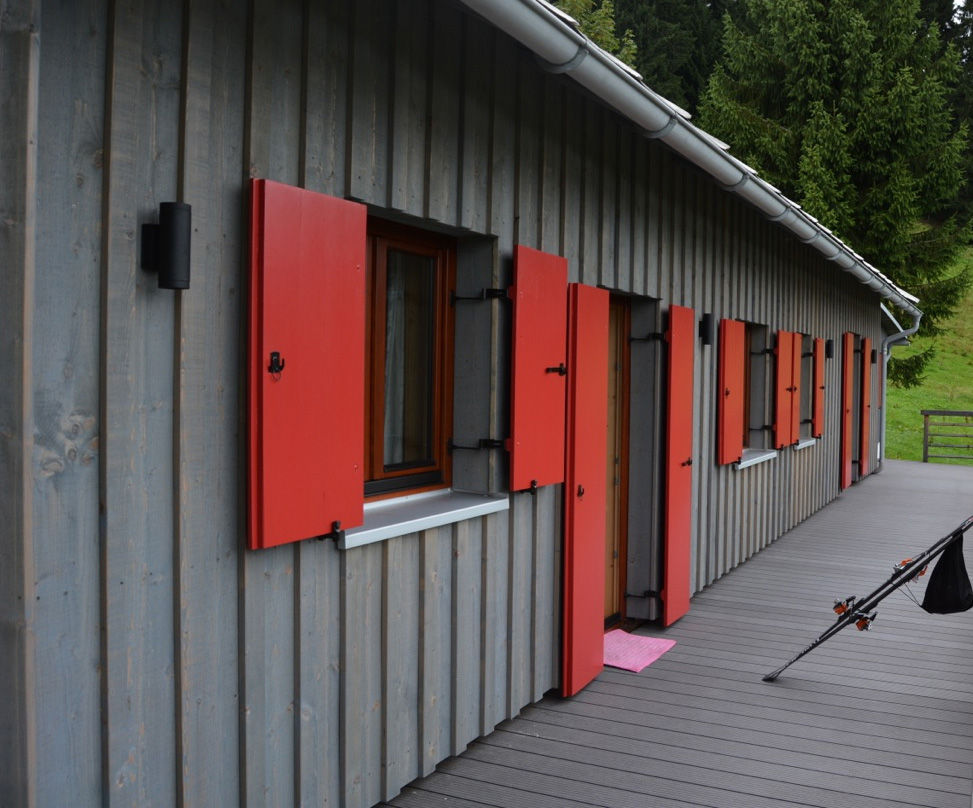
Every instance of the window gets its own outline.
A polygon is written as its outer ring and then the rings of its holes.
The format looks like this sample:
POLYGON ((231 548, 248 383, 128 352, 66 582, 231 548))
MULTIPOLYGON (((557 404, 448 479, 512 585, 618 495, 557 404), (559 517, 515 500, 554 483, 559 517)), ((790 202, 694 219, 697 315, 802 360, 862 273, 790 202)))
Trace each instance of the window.
POLYGON ((720 397, 718 412, 719 416, 717 462, 721 464, 744 462, 758 455, 773 455, 769 433, 774 393, 771 370, 772 350, 768 350, 768 330, 766 326, 724 318, 720 324, 719 375, 718 388, 720 397))
POLYGON ((815 395, 814 372, 814 341, 810 336, 798 334, 797 337, 801 342, 800 365, 800 421, 799 436, 802 441, 813 437, 813 412, 815 395))
POLYGON ((773 389, 770 370, 772 355, 768 347, 768 330, 766 326, 750 323, 745 323, 746 333, 745 343, 748 353, 745 363, 743 442, 744 449, 760 451, 770 449, 769 428, 773 389))
POLYGON ((450 484, 450 466, 447 445, 451 424, 453 344, 452 312, 449 301, 455 275, 455 244, 451 239, 370 218, 367 250, 365 353, 365 495, 370 496, 443 487, 450 484))

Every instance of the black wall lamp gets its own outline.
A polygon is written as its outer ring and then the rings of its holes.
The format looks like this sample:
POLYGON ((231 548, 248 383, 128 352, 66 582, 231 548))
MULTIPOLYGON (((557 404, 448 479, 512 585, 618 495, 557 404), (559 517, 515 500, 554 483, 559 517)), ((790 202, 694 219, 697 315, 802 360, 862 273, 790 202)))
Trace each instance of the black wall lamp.
POLYGON ((825 343, 825 355, 827 359, 832 359, 834 356, 834 339, 827 339, 825 343))
POLYGON ((715 340, 715 319, 712 313, 703 313, 699 325, 699 336, 703 345, 712 345, 715 340))
POLYGON ((180 202, 162 202, 159 207, 159 224, 146 223, 142 225, 142 239, 140 265, 144 270, 158 272, 158 288, 173 289, 188 289, 190 285, 191 205, 180 202))

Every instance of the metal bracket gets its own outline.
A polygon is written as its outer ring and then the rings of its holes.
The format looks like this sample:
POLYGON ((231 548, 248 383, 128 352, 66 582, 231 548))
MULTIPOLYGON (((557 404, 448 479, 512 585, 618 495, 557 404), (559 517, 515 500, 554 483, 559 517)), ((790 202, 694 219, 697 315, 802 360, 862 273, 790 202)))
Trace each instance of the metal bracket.
POLYGON ((659 341, 663 340, 665 336, 663 332, 654 332, 642 337, 630 337, 628 342, 644 342, 659 341))
POLYGON ((625 595, 626 598, 636 598, 641 599, 656 598, 661 596, 661 593, 656 591, 650 590, 645 590, 642 594, 638 594, 634 593, 626 592, 625 595))
POLYGON ((332 522, 332 528, 331 532, 322 535, 318 537, 319 540, 334 539, 336 543, 345 539, 345 532, 341 527, 341 522, 337 520, 332 522))
POLYGON ((488 438, 478 440, 476 445, 470 445, 456 444, 451 437, 447 442, 447 449, 450 453, 455 450, 466 450, 477 451, 487 449, 503 449, 505 445, 504 440, 488 438))
POLYGON ((555 373, 560 376, 567 376, 567 368, 563 362, 555 367, 549 367, 545 368, 545 373, 555 373))
POLYGON ((459 295, 454 292, 450 292, 450 305, 454 305, 458 302, 463 301, 480 302, 492 299, 503 299, 508 297, 508 290, 497 288, 482 288, 478 295, 470 296, 463 296, 459 295))

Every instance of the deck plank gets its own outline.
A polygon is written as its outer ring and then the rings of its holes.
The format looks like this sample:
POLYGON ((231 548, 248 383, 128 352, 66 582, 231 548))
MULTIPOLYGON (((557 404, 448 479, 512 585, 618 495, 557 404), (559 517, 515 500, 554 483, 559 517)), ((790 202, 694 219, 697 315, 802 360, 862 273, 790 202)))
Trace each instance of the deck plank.
MULTIPOLYGON (((893 563, 922 551, 953 529, 973 510, 973 469, 889 461, 881 474, 868 477, 784 537, 693 597, 691 612, 667 630, 647 623, 637 633, 675 639, 676 646, 639 675, 609 668, 571 700, 549 695, 407 788, 388 808, 441 805, 445 808, 523 808, 541 806, 784 808, 791 806, 902 808, 970 808, 973 783, 973 614, 929 616, 898 592, 878 606, 878 617, 869 633, 844 631, 786 670, 774 684, 761 682, 762 675, 784 663, 831 624, 831 599, 869 593, 887 578, 893 563)), ((973 539, 966 542, 968 568, 973 568, 973 539)), ((926 578, 911 587, 920 600, 926 578)))

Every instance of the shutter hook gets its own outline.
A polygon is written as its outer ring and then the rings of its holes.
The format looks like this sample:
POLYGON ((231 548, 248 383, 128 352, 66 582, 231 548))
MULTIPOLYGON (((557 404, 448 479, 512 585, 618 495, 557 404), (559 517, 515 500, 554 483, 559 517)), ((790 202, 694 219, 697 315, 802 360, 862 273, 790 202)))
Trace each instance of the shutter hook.
POLYGON ((270 363, 267 370, 273 375, 275 381, 279 380, 281 374, 286 364, 285 360, 281 358, 280 352, 273 351, 270 355, 270 363))

